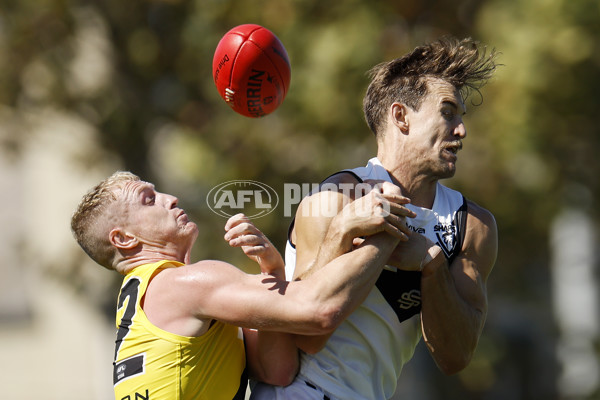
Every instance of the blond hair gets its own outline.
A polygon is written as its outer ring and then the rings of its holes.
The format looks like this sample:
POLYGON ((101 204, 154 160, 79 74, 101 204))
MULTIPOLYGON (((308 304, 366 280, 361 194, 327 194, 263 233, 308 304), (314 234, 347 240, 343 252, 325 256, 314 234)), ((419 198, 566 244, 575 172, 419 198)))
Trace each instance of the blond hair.
POLYGON ((134 181, 140 181, 139 177, 129 172, 118 171, 98 184, 85 195, 82 199, 71 219, 71 227, 74 237, 83 250, 96 262, 106 268, 110 269, 114 268, 112 263, 116 254, 114 248, 110 242, 107 230, 108 226, 104 218, 109 205, 117 200, 116 190, 122 187, 125 182, 134 181))
POLYGON ((460 40, 453 37, 444 37, 432 43, 415 48, 412 52, 394 60, 377 65, 370 71, 371 81, 363 101, 363 109, 368 126, 376 135, 385 125, 386 112, 393 103, 399 101, 417 112, 428 92, 427 82, 433 78, 440 79, 451 84, 460 91, 465 100, 472 90, 478 91, 492 75, 497 66, 495 59, 498 53, 493 50, 488 54, 477 42, 470 38, 460 40))

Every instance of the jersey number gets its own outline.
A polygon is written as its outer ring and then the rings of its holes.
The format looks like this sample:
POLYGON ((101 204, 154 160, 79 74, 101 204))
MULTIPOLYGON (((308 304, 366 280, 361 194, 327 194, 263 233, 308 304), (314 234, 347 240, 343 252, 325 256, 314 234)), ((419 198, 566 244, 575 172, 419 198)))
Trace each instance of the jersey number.
POLYGON ((124 339, 128 334, 130 330, 136 310, 136 306, 139 292, 140 278, 133 277, 122 287, 117 306, 117 311, 122 309, 127 298, 127 305, 120 322, 116 340, 114 361, 113 382, 115 385, 121 381, 132 376, 140 374, 144 372, 145 358, 145 354, 140 354, 121 361, 117 363, 118 354, 124 339))

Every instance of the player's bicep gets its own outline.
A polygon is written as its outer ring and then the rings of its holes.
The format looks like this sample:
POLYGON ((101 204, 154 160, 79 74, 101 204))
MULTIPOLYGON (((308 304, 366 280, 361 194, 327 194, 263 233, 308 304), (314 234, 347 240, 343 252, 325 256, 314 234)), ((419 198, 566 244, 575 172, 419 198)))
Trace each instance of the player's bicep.
POLYGON ((487 211, 472 203, 469 206, 469 213, 467 223, 467 228, 463 250, 450 267, 457 289, 462 298, 474 307, 485 312, 487 308, 487 297, 486 282, 496 261, 497 251, 497 228, 493 216, 487 211))
MULTIPOLYGON (((280 280, 268 275, 249 275, 228 264, 224 264, 211 271, 207 272, 202 278, 202 282, 199 291, 204 292, 196 294, 202 299, 198 303, 198 317, 211 318, 235 325, 254 328, 263 327, 271 321, 283 320, 286 318, 284 310, 288 302, 284 295, 286 291, 287 282, 280 280)), ((294 311, 290 309, 290 315, 294 315, 294 311)))
POLYGON ((294 231, 296 242, 296 266, 294 279, 306 273, 313 266, 317 259, 321 245, 323 244, 331 222, 347 201, 342 193, 330 191, 326 191, 316 193, 304 199, 301 203, 297 210, 294 231))

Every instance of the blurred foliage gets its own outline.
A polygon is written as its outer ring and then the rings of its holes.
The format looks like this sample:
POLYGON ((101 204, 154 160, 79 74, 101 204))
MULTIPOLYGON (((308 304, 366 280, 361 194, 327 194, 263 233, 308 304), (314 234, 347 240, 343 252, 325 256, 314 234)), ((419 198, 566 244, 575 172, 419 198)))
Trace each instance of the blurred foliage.
MULTIPOLYGON (((361 0, 326 2, 315 0, 194 0, 117 1, 113 0, 4 0, 0 14, 0 108, 12 110, 13 117, 49 108, 76 114, 98 130, 102 146, 119 157, 123 167, 157 183, 158 189, 176 194, 202 227, 195 258, 219 258, 253 269, 240 252, 231 252, 220 237, 224 220, 208 211, 205 194, 216 184, 234 179, 262 181, 282 193, 284 183, 317 182, 338 169, 363 165, 375 152, 375 143, 362 118, 361 101, 368 82, 366 73, 373 65, 398 56, 420 44, 446 34, 474 37, 501 52, 502 69, 472 102, 466 120, 468 133, 457 176, 448 183, 496 214, 500 232, 500 248, 497 266, 490 280, 490 298, 507 298, 546 318, 543 322, 552 333, 550 308, 548 230, 553 216, 568 202, 588 208, 597 225, 598 213, 593 206, 600 193, 598 148, 600 133, 595 119, 600 108, 600 3, 596 0, 517 0, 408 0, 400 2, 361 0), (241 23, 258 23, 274 31, 288 49, 292 67, 292 83, 287 99, 275 113, 261 119, 249 119, 236 114, 218 97, 211 76, 212 53, 220 37, 230 28, 241 23)), ((477 380, 481 392, 493 383, 489 364, 508 356, 486 341, 475 362, 488 367, 485 379, 472 379, 478 375, 462 375, 463 389, 477 380)), ((289 220, 281 209, 256 221, 282 251, 289 220)), ((15 131, 1 137, 3 149, 17 156, 28 133, 15 131)), ((78 161, 83 170, 98 160, 92 156, 78 161)))

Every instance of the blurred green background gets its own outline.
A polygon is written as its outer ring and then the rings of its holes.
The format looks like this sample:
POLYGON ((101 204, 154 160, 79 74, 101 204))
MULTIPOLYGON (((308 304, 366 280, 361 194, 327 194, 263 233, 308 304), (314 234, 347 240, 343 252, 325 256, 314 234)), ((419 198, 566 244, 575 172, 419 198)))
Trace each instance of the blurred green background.
MULTIPOLYGON (((202 228, 193 258, 218 258, 255 271, 239 250, 232 251, 222 239, 224 219, 209 211, 205 198, 212 186, 234 179, 260 181, 281 193, 285 183, 313 183, 340 169, 364 165, 375 152, 375 142, 364 121, 360 104, 368 82, 366 71, 374 65, 399 56, 421 44, 447 34, 472 37, 501 52, 502 65, 491 82, 471 99, 465 121, 468 133, 455 178, 444 182, 494 213, 500 230, 499 257, 489 282, 490 305, 487 325, 470 367, 453 377, 442 376, 421 346, 401 378, 397 398, 416 399, 600 399, 600 337, 597 246, 600 148, 600 3, 596 0, 409 0, 401 1, 351 0, 332 2, 313 0, 161 0, 149 1, 1 0, 0 5, 0 183, 3 188, 0 235, 4 265, 0 267, 0 385, 8 399, 46 398, 51 399, 109 398, 114 308, 120 277, 88 261, 69 234, 69 217, 84 192, 115 169, 128 169, 180 198, 180 203, 202 228), (212 54, 221 36, 233 26, 255 22, 273 31, 285 45, 292 64, 292 81, 287 98, 277 112, 260 119, 248 119, 233 112, 219 97, 211 76, 212 54)), ((255 222, 282 251, 289 221, 281 207, 255 222)))

